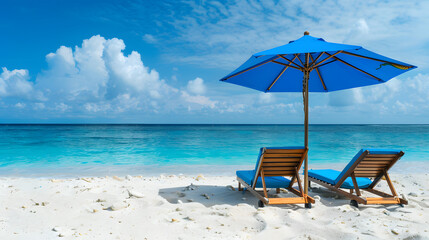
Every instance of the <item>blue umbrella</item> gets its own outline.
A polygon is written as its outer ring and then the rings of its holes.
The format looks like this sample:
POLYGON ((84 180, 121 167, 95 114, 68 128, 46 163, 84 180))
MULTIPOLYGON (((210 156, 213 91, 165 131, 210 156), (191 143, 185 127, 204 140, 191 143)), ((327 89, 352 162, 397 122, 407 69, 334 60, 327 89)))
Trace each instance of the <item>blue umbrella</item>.
MULTIPOLYGON (((369 51, 360 46, 333 43, 327 42, 321 38, 311 37, 307 31, 304 36, 285 45, 257 53, 252 56, 242 65, 220 80, 222 81, 239 85, 265 92, 303 92, 305 120, 304 119, 305 133, 305 147, 308 147, 308 92, 328 92, 383 83, 394 77, 417 67, 369 51)), ((304 165, 304 193, 308 195, 308 160, 306 157, 304 165)), ((312 206, 307 203, 306 207, 312 206)))

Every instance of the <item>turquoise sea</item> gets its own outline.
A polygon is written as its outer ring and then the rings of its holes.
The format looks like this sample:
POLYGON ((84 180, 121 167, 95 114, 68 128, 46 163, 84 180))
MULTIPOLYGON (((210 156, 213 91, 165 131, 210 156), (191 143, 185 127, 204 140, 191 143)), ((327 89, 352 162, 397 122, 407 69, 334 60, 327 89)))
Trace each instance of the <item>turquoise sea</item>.
MULTIPOLYGON (((59 176, 84 175, 169 173, 173 174, 207 172, 232 174, 237 168, 250 167, 254 165, 260 147, 269 146, 303 146, 304 130, 303 125, 128 125, 0 125, 0 176, 59 176)), ((399 161, 404 166, 417 162, 424 167, 429 161, 429 125, 310 125, 309 141, 310 153, 309 151, 310 167, 325 165, 344 165, 355 155, 358 150, 365 147, 402 149, 406 155, 399 161)))

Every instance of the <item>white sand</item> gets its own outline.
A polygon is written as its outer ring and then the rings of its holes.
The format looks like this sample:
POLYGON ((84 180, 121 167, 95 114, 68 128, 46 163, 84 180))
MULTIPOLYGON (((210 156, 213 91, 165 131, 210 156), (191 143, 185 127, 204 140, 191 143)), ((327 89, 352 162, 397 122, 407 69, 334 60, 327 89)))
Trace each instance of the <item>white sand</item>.
MULTIPOLYGON (((115 177, 72 179, 6 178, 0 179, 0 239, 187 239, 361 239, 429 239, 429 174, 419 174, 412 176, 392 174, 397 190, 408 198, 410 204, 403 208, 397 205, 385 206, 367 206, 361 205, 358 209, 350 206, 349 201, 313 183, 310 194, 318 199, 311 209, 306 209, 301 205, 291 205, 279 207, 272 206, 261 208, 256 207, 257 199, 248 192, 242 193, 227 186, 238 187, 234 177, 209 177, 171 176, 149 177, 115 177)), ((387 185, 384 181, 379 188, 387 190, 387 185)))

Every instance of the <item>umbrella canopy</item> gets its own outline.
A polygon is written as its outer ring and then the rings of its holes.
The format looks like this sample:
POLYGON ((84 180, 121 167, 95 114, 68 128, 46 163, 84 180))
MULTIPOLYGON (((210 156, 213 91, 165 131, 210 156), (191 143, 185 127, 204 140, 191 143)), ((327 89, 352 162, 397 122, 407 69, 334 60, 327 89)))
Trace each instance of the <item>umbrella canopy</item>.
POLYGON ((360 46, 331 43, 325 41, 321 38, 316 38, 305 34, 304 36, 285 45, 261 52, 255 54, 237 69, 220 80, 258 90, 266 92, 303 92, 303 72, 307 69, 310 71, 309 92, 323 92, 334 91, 370 85, 382 83, 415 67, 406 63, 391 59, 367 50, 360 46))
MULTIPOLYGON (((333 43, 327 42, 321 38, 311 37, 307 31, 304 36, 285 45, 257 53, 251 56, 244 64, 220 80, 265 92, 303 92, 305 118, 304 122, 305 130, 305 146, 308 147, 308 92, 327 92, 383 83, 398 75, 417 67, 412 65, 379 55, 360 46, 333 43)), ((304 169, 304 193, 308 194, 308 160, 306 157, 304 169)))

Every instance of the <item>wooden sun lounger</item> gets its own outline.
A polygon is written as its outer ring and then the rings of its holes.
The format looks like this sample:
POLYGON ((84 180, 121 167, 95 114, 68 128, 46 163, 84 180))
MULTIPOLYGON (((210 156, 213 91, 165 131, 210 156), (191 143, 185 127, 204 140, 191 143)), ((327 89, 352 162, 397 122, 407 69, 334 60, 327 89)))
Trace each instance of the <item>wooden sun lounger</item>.
POLYGON ((269 205, 292 204, 305 204, 305 207, 311 208, 311 203, 315 203, 314 199, 307 195, 305 195, 301 184, 299 173, 302 163, 308 152, 308 148, 300 147, 292 147, 288 148, 261 148, 255 170, 245 171, 237 171, 238 187, 239 191, 243 190, 242 185, 244 186, 244 190, 248 190, 259 199, 258 206, 263 207, 265 203, 269 205), (299 197, 293 198, 268 198, 267 188, 276 188, 276 192, 279 193, 281 188, 285 188, 299 197), (294 182, 298 183, 298 189, 293 188, 294 182), (256 188, 262 188, 262 192, 256 190, 256 188), (284 177, 291 177, 290 180, 284 177))
POLYGON ((351 199, 350 204, 358 208, 358 203, 365 204, 397 204, 401 205, 409 203, 405 199, 399 198, 397 193, 389 176, 388 171, 404 154, 404 152, 397 150, 375 149, 362 149, 339 175, 337 171, 328 169, 326 170, 309 170, 309 181, 314 182, 351 199), (386 193, 373 188, 383 179, 385 179, 391 191, 391 194, 386 193), (376 195, 380 196, 380 198, 376 198, 370 197, 364 198, 361 193, 362 189, 376 195), (349 189, 349 192, 341 189, 342 188, 349 189), (337 178, 334 180, 336 171, 337 178), (328 178, 330 174, 332 178, 328 178))

